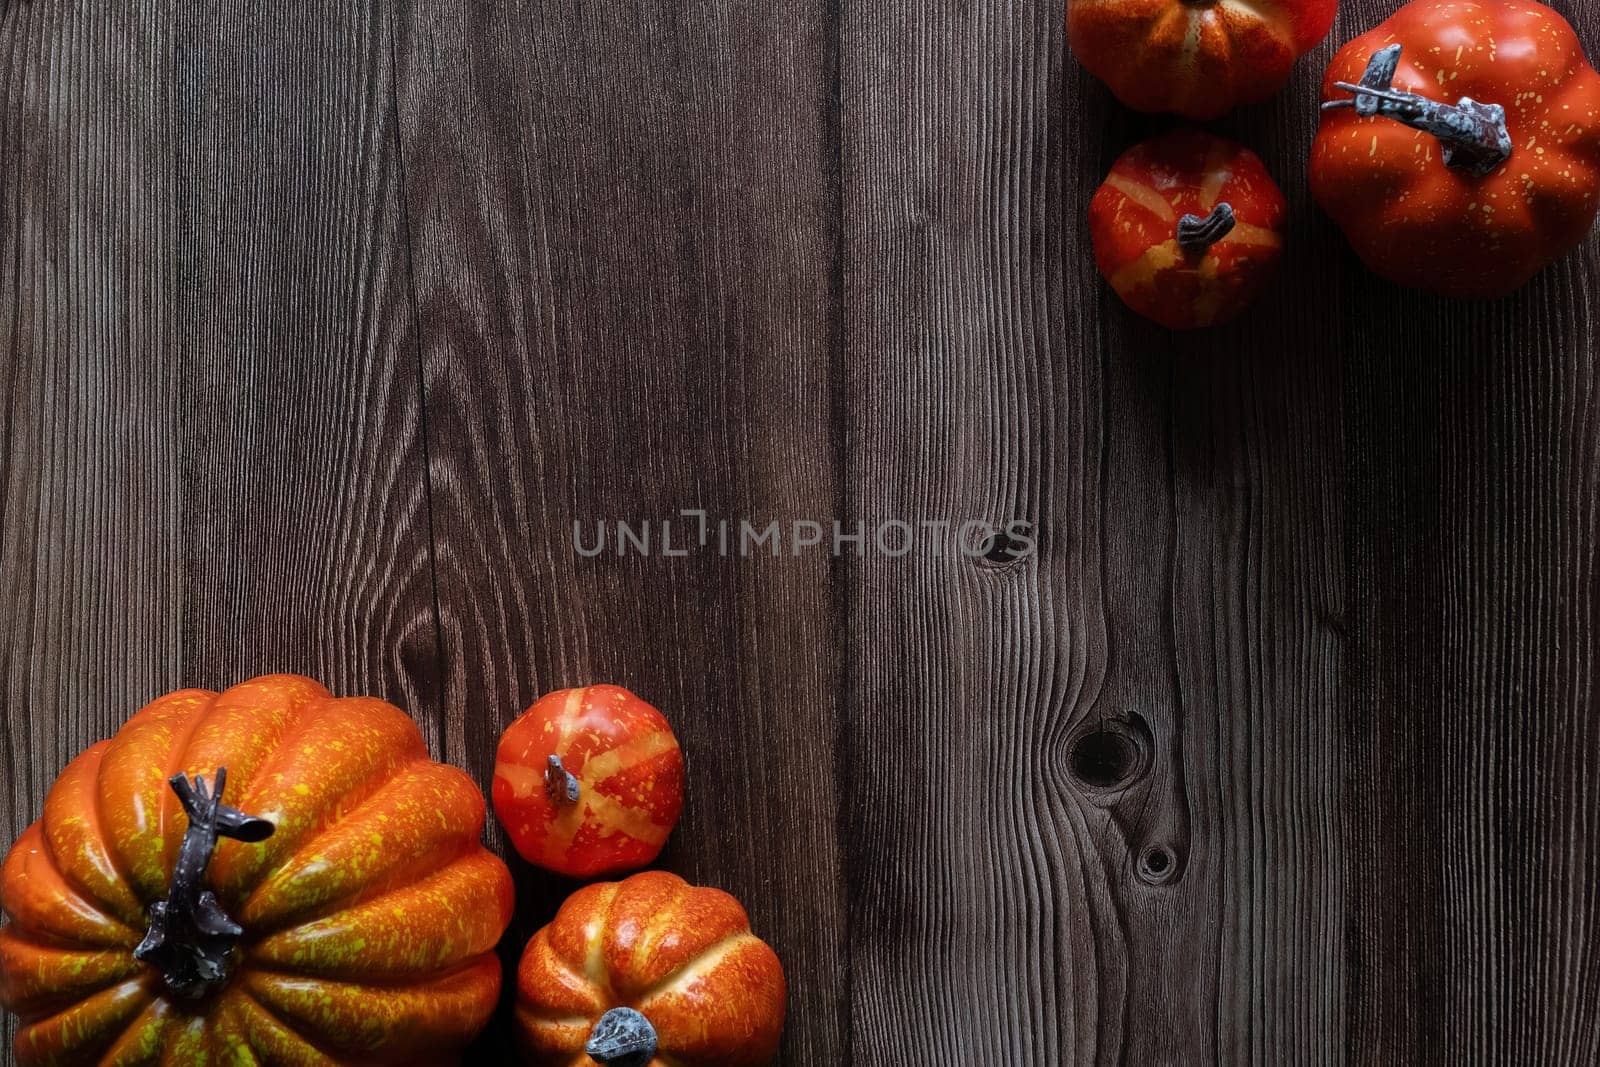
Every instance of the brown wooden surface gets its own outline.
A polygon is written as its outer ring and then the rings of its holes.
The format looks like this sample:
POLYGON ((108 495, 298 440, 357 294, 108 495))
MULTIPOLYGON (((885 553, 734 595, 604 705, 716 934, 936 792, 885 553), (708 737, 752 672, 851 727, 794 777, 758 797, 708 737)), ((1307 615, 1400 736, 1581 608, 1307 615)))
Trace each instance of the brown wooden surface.
MULTIPOLYGON (((397 701, 418 717, 437 754, 488 780, 497 732, 541 691, 597 679, 625 683, 668 710, 690 757, 692 797, 663 864, 739 894, 791 976, 787 1064, 1600 1062, 1600 735, 1594 655, 1600 617, 1599 239, 1503 302, 1466 306, 1395 291, 1362 272, 1303 184, 1317 78, 1333 47, 1395 6, 1358 0, 1279 98, 1217 124, 1258 149, 1293 205, 1292 254, 1259 308, 1238 326, 1180 339, 1129 316, 1096 278, 1081 220, 1113 156, 1166 121, 1128 115, 1070 59, 1058 3, 479 3, 0 3, 0 829, 20 832, 63 763, 160 691, 289 669, 397 701), (1042 533, 1036 558, 970 560, 924 548, 905 558, 579 558, 570 547, 573 520, 672 518, 685 507, 750 520, 1032 520, 1042 533), (1075 774, 1074 747, 1109 719, 1148 739, 1149 771, 1128 791, 1098 791, 1075 774)), ((570 888, 515 863, 523 904, 507 959, 570 888)), ((1593 56, 1600 55, 1600 5, 1561 0, 1593 56)), ((481 1051, 504 1055, 500 1024, 481 1051)))

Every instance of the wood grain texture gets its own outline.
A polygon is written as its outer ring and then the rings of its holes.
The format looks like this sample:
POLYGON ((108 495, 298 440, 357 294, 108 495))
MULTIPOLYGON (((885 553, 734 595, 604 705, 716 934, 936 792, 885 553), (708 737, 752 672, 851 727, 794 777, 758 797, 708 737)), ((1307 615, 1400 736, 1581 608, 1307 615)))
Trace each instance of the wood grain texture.
POLYGON ((1061 757, 1079 706, 1091 700, 1105 673, 1106 640, 1099 612, 1093 469, 1099 413, 1084 380, 1098 378, 1088 318, 1066 307, 1067 277, 1082 276, 1062 197, 1063 74, 1059 11, 1025 4, 947 5, 933 12, 888 2, 847 7, 841 40, 852 513, 872 522, 934 523, 909 556, 862 560, 851 588, 849 776, 856 789, 847 824, 856 1063, 1060 1063, 1094 1047, 1098 1010, 1086 903, 1100 863, 1064 781, 1061 757), (1044 539, 1038 556, 999 566, 963 555, 962 523, 1036 522, 1044 539))
POLYGON ((217 686, 273 669, 312 674, 336 690, 390 697, 420 717, 437 754, 450 755, 441 715, 425 453, 388 24, 362 5, 330 3, 291 18, 246 4, 221 4, 206 11, 186 7, 178 25, 179 173, 185 339, 181 368, 185 679, 217 686))
MULTIPOLYGON (((662 865, 739 895, 790 971, 784 1064, 1592 1063, 1600 1059, 1600 746, 1593 650, 1600 630, 1596 237, 1505 302, 1464 306, 1393 290, 1364 272, 1304 188, 1317 81, 1331 50, 1395 6, 1354 0, 1281 96, 1216 124, 1260 153, 1291 201, 1290 255, 1260 305, 1234 327, 1178 338, 1131 316, 1095 275, 1081 218, 1116 154, 1168 122, 1127 114, 1070 57, 1059 3, 725 3, 415 0, 386 9, 332 0, 298 8, 150 2, 102 8, 0 0, 0 803, 15 836, 65 761, 158 691, 283 669, 396 700, 416 714, 436 752, 488 783, 498 731, 544 690, 601 679, 631 686, 670 714, 690 759, 690 803, 662 865), (1036 555, 965 557, 948 531, 907 554, 663 555, 660 523, 691 541, 687 508, 736 523, 1035 523, 1036 555), (656 551, 579 555, 572 524, 652 523, 656 551)), ((572 887, 514 861, 521 903, 506 960, 572 887)), ((1562 0, 1592 57, 1600 56, 1600 5, 1562 0)), ((507 1056, 503 1016, 473 1052, 487 1063, 507 1056)))
POLYGON ((116 726, 134 703, 178 685, 182 661, 182 460, 178 229, 174 212, 174 39, 145 4, 95 16, 51 11, 40 5, 6 5, 0 24, 0 264, 0 345, 0 636, 0 690, 4 701, 0 752, 6 837, 13 838, 33 819, 55 774, 88 742, 116 726), (82 100, 116 101, 94 121, 72 121, 82 100))

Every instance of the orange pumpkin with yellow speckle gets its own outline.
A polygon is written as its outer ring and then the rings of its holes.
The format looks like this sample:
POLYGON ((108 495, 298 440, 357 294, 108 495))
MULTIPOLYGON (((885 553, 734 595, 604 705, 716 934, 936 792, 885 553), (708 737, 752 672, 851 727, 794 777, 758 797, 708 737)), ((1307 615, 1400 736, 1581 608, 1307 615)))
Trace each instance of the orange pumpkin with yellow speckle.
POLYGON ((589 878, 636 869, 655 860, 680 815, 683 806, 684 756, 668 723, 656 708, 618 685, 595 685, 552 692, 536 702, 506 730, 499 745, 492 787, 493 806, 519 854, 532 863, 571 877, 589 878))
POLYGON ((18 840, 0 869, 0 1002, 21 1018, 14 1047, 19 1064, 273 1063, 434 1064, 451 1062, 487 1021, 497 1001, 502 971, 493 949, 509 921, 513 900, 509 872, 479 841, 485 813, 482 793, 463 772, 432 761, 416 725, 402 711, 376 698, 334 698, 314 680, 268 675, 219 693, 187 689, 160 698, 137 713, 113 738, 90 747, 64 770, 45 799, 43 814, 18 840))
POLYGON ((783 1025, 787 985, 775 951, 751 932, 748 917, 738 901, 721 890, 692 886, 669 872, 649 871, 616 883, 589 885, 570 896, 551 923, 536 933, 526 948, 518 970, 516 1021, 518 1040, 526 1062, 535 1067, 564 1067, 589 1061, 623 1067, 759 1067, 775 1057, 783 1025))
POLYGON ((1310 157, 1310 187, 1321 206, 1341 226, 1360 258, 1376 273, 1401 284, 1466 298, 1493 298, 1510 292, 1585 239, 1600 207, 1600 76, 1586 59, 1572 26, 1557 12, 1532 0, 1415 0, 1338 51, 1327 71, 1322 91, 1324 114, 1310 157))

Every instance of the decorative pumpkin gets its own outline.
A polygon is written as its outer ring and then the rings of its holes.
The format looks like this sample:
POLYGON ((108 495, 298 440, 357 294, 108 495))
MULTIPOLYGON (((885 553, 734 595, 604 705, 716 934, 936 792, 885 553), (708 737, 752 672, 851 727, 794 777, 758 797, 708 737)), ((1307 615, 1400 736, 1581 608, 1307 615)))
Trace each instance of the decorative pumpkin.
POLYGON ((746 913, 733 897, 717 889, 695 887, 667 872, 649 871, 616 883, 589 885, 569 897, 551 923, 537 932, 526 948, 518 969, 517 1034, 526 1062, 536 1067, 569 1067, 586 1054, 595 1061, 617 1067, 759 1067, 775 1057, 784 1019, 786 987, 782 966, 771 948, 751 933, 746 913))
POLYGON ((1099 270, 1127 305, 1142 315, 1174 330, 1211 326, 1242 313, 1273 271, 1281 251, 1287 203, 1258 157, 1237 143, 1194 129, 1182 129, 1135 146, 1120 157, 1090 203, 1090 228, 1099 270))
POLYGON ((681 750, 664 716, 656 709, 621 686, 597 685, 553 692, 538 700, 506 730, 499 745, 492 787, 493 805, 518 852, 530 862, 571 877, 588 878, 640 868, 655 860, 680 815, 683 806, 684 764, 681 750))
POLYGON ((491 1016, 501 984, 501 967, 492 950, 510 919, 513 887, 504 864, 480 845, 483 795, 462 771, 431 761, 415 724, 400 709, 371 698, 335 698, 313 680, 269 675, 222 692, 184 690, 160 698, 136 714, 114 738, 91 746, 64 770, 45 799, 43 816, 22 835, 0 867, 0 902, 9 921, 0 931, 0 1002, 21 1019, 14 1050, 20 1064, 435 1064, 451 1061, 491 1016))
POLYGON ((1584 239, 1600 202, 1600 78, 1586 60, 1572 27, 1556 11, 1529 0, 1414 0, 1374 29, 1343 46, 1330 64, 1323 84, 1324 116, 1313 147, 1310 172, 1312 192, 1371 270, 1398 283, 1460 297, 1494 297, 1510 292, 1584 239))
POLYGON ((1329 31, 1337 10, 1337 0, 1066 0, 1070 46, 1084 67, 1107 84, 1124 105, 1143 112, 1171 112, 1194 119, 1213 119, 1236 106, 1267 99, 1285 83, 1297 58, 1317 45, 1329 31))

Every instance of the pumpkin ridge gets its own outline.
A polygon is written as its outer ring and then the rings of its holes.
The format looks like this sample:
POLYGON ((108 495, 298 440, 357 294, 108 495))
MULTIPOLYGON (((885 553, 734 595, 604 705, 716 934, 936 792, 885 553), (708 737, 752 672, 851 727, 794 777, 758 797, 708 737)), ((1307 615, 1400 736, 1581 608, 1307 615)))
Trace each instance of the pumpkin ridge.
MULTIPOLYGON (((261 879, 241 905, 239 919, 247 928, 246 941, 252 942, 287 929, 323 918, 336 911, 362 903, 416 880, 420 872, 441 869, 455 863, 475 847, 481 848, 483 818, 481 811, 472 832, 461 836, 455 850, 446 851, 444 842, 431 850, 422 851, 396 867, 381 880, 355 884, 349 891, 338 893, 302 911, 290 909, 287 914, 262 924, 261 920, 247 921, 245 917, 255 910, 262 893, 267 890, 284 865, 280 864, 261 879)), ((397 766, 394 775, 361 803, 296 847, 294 857, 310 852, 385 794, 386 787, 400 783, 406 771, 439 767, 455 771, 481 801, 476 784, 458 769, 423 756, 397 766)))
POLYGON ((165 1017, 171 1009, 158 997, 153 997, 150 1003, 142 1010, 134 1014, 123 1029, 107 1044, 101 1055, 100 1062, 104 1063, 110 1060, 112 1056, 128 1050, 123 1050, 118 1047, 128 1041, 139 1027, 159 1021, 161 1025, 158 1031, 160 1052, 164 1052, 169 1039, 166 1024, 171 1020, 165 1017))
MULTIPOLYGON (((1290 15, 1279 5, 1268 0, 1219 0, 1219 6, 1228 13, 1248 22, 1254 22, 1263 28, 1269 36, 1286 46, 1294 46, 1304 44, 1315 45, 1321 38, 1308 42, 1300 41, 1290 15)), ((1225 31, 1231 49, 1234 26, 1228 25, 1225 31)))
MULTIPOLYGON (((292 1023, 248 989, 241 983, 235 983, 231 990, 232 994, 260 1013, 274 1025, 332 1063, 340 1062, 338 1057, 317 1040, 292 1023)), ((241 1023, 241 1031, 247 1044, 254 1050, 253 1038, 247 1023, 241 1023)))
POLYGON ((160 1030, 161 1038, 160 1064, 196 1063, 195 1053, 204 1050, 194 1048, 197 1038, 202 1042, 209 1029, 207 1018, 175 1011, 160 1030))
POLYGON ((547 949, 549 958, 564 970, 581 985, 596 986, 604 992, 606 987, 591 978, 587 965, 579 965, 564 957, 547 939, 547 949))
MULTIPOLYGON (((561 1046, 566 1046, 568 1056, 573 1055, 572 1048, 577 1048, 576 1057, 560 1067, 592 1067, 593 1060, 580 1049, 595 1025, 595 1016, 590 1014, 578 1016, 562 1016, 546 1015, 519 999, 512 1009, 513 1023, 524 1035, 553 1030, 562 1032, 561 1046)), ((555 1055, 560 1054, 560 1049, 549 1049, 546 1054, 555 1055)))
POLYGON ((491 896, 474 893, 472 886, 485 878, 484 867, 498 868, 498 858, 480 845, 418 880, 402 884, 359 904, 285 928, 255 941, 249 964, 253 970, 354 982, 390 980, 399 983, 437 974, 492 952, 514 908, 509 873, 502 875, 491 896), (446 959, 412 964, 407 959, 416 959, 415 944, 402 939, 387 944, 382 959, 397 961, 388 969, 360 970, 341 960, 342 946, 353 940, 366 941, 374 927, 372 917, 355 914, 365 907, 389 911, 393 921, 403 922, 397 909, 403 906, 433 914, 451 914, 451 906, 437 903, 441 896, 457 905, 447 923, 429 929, 430 939, 447 946, 446 959), (306 931, 322 923, 333 923, 321 931, 306 931), (332 951, 317 952, 331 940, 335 946, 332 951))
POLYGON ((12 924, 0 929, 0 958, 6 959, 8 972, 26 971, 31 968, 35 973, 35 987, 29 992, 22 984, 8 983, 4 990, 4 1008, 25 1021, 39 1021, 59 1014, 73 1005, 111 988, 140 978, 147 973, 142 965, 132 960, 126 949, 44 944, 29 938, 12 924), (70 970, 73 978, 99 967, 106 968, 99 976, 79 985, 63 985, 62 974, 70 970), (18 967, 19 955, 33 957, 21 961, 23 965, 18 967), (42 974, 54 974, 49 980, 44 980, 42 974))
MULTIPOLYGON (((135 928, 145 920, 142 904, 129 888, 128 893, 131 903, 141 908, 137 916, 126 913, 113 901, 102 896, 99 891, 91 888, 69 864, 63 862, 51 838, 48 821, 42 813, 40 820, 43 847, 51 863, 62 877, 63 881, 82 898, 123 925, 135 928)), ((93 768, 80 785, 80 790, 97 791, 99 772, 110 741, 102 741, 86 750, 65 768, 45 798, 45 810, 49 808, 50 796, 76 764, 92 757, 93 768)), ((100 822, 97 810, 92 803, 84 809, 94 816, 94 838, 102 852, 110 852, 100 830, 100 822)), ((127 888, 126 881, 119 881, 114 884, 127 888)), ((107 858, 115 871, 116 861, 107 858)))
MULTIPOLYGON (((248 900, 282 863, 316 842, 364 807, 366 803, 408 769, 422 762, 431 762, 424 741, 411 757, 386 762, 381 759, 374 762, 369 773, 352 788, 333 800, 333 808, 319 813, 320 825, 303 827, 297 836, 277 825, 275 834, 259 847, 279 851, 278 862, 254 870, 243 884, 229 887, 235 904, 248 900)), ((320 713, 336 713, 347 698, 330 696, 309 703, 292 725, 274 742, 272 755, 263 760, 252 777, 236 795, 248 807, 258 811, 265 798, 250 796, 257 783, 279 770, 300 737, 320 724, 320 713)), ((423 740, 412 719, 401 709, 390 705, 398 716, 410 724, 419 743, 423 740)))
MULTIPOLYGON (((623 948, 607 936, 608 948, 626 953, 627 971, 634 971, 642 959, 648 961, 677 920, 677 913, 694 890, 694 886, 670 872, 653 872, 648 871, 634 877, 648 881, 656 881, 670 887, 670 896, 652 905, 650 921, 638 925, 638 935, 632 943, 623 948), (660 874, 662 878, 650 878, 660 874)), ((643 889, 644 881, 637 881, 630 887, 627 881, 620 881, 605 910, 605 934, 611 934, 616 928, 613 913, 620 907, 625 910, 638 908, 637 895, 624 893, 624 889, 634 888, 643 889)), ((606 996, 617 998, 616 982, 611 981, 611 965, 604 965, 606 973, 606 996)), ((627 974, 622 985, 632 985, 632 974, 627 974)))
POLYGON ((164 897, 170 875, 166 822, 171 816, 165 807, 171 789, 167 767, 172 758, 172 747, 186 735, 196 717, 216 694, 206 690, 184 689, 145 702, 109 739, 106 754, 96 774, 97 805, 102 824, 121 871, 145 913, 149 903, 164 897))
MULTIPOLYGON (((375 797, 407 771, 433 761, 425 757, 420 757, 394 765, 387 776, 369 792, 347 808, 336 819, 332 819, 316 831, 297 842, 287 858, 291 858, 300 853, 315 847, 350 819, 362 813, 375 797)), ((247 902, 260 890, 261 884, 277 871, 276 867, 262 873, 262 877, 243 898, 247 902)))
MULTIPOLYGON (((99 1035, 90 1039, 96 1051, 95 1058, 97 1062, 103 1052, 114 1047, 157 999, 151 991, 148 978, 128 978, 81 999, 54 1013, 27 1022, 18 1030, 15 1047, 20 1051, 26 1034, 30 1042, 40 1029, 74 1012, 80 1013, 87 1019, 101 1018, 102 1013, 90 1009, 96 1000, 108 999, 115 1003, 116 998, 109 996, 120 991, 129 991, 129 1003, 135 1005, 128 1012, 125 1022, 109 1033, 99 1035)), ((76 1048, 62 1048, 61 1053, 82 1051, 76 1048)))
POLYGON ((585 943, 585 956, 579 971, 590 984, 601 991, 606 999, 612 999, 615 995, 609 968, 606 962, 606 946, 614 926, 612 913, 620 896, 619 882, 603 888, 607 895, 604 908, 596 909, 595 929, 589 933, 585 943))
POLYGON ((447 853, 442 849, 422 853, 396 869, 386 878, 381 881, 361 886, 342 896, 335 896, 307 911, 294 913, 284 924, 257 925, 247 930, 243 944, 253 945, 269 936, 277 935, 300 926, 326 919, 332 915, 370 902, 418 883, 419 873, 445 869, 455 864, 471 853, 474 846, 483 847, 476 838, 465 841, 457 851, 447 853))
MULTIPOLYGON (((14 877, 21 878, 26 876, 12 873, 13 862, 19 871, 29 863, 22 850, 31 847, 37 847, 41 866, 58 881, 60 885, 49 887, 60 900, 70 894, 73 911, 84 910, 122 936, 114 940, 91 940, 81 932, 68 935, 58 934, 29 922, 29 917, 8 909, 0 902, 0 909, 11 919, 6 928, 30 933, 37 939, 43 938, 66 945, 77 944, 105 948, 131 949, 143 936, 120 918, 110 913, 69 881, 64 871, 50 850, 48 840, 43 830, 43 820, 38 819, 26 829, 0 864, 0 898, 14 877)), ((12 908, 19 906, 13 901, 12 908)))
POLYGON ((649 959, 673 931, 679 920, 679 912, 697 891, 697 887, 680 878, 672 888, 671 896, 666 900, 643 926, 640 937, 630 949, 630 954, 636 959, 640 958, 649 959))
POLYGON ((732 933, 713 943, 655 982, 631 999, 641 1008, 662 995, 680 992, 676 987, 687 977, 697 978, 711 972, 745 942, 758 940, 751 931, 745 930, 732 933))
POLYGON ((241 975, 245 993, 297 1033, 315 1026, 325 1049, 331 1041, 337 1063, 436 1063, 449 1057, 448 1049, 459 1049, 487 1020, 494 1010, 503 979, 499 956, 487 952, 441 974, 428 976, 428 982, 375 988, 363 983, 281 976, 250 970, 241 975))
MULTIPOLYGON (((90 802, 85 807, 85 813, 94 817, 94 832, 102 838, 106 837, 106 799, 101 792, 101 774, 106 766, 106 758, 101 757, 101 762, 94 770, 94 779, 90 802)), ((138 900, 147 909, 151 903, 138 889, 139 883, 133 879, 133 873, 118 849, 107 839, 106 844, 106 855, 117 875, 117 880, 128 886, 138 900)), ((166 825, 166 798, 169 793, 163 793, 162 807, 159 812, 163 822, 157 828, 157 833, 165 839, 166 825)), ((107 753, 117 745, 117 739, 133 720, 128 720, 106 744, 107 753)), ((156 697, 147 707, 167 697, 156 697)), ((190 721, 199 715, 190 715, 190 721)))
MULTIPOLYGON (((312 981, 323 984, 377 990, 399 991, 449 980, 463 973, 480 967, 485 958, 494 954, 492 950, 475 953, 445 967, 413 972, 405 976, 377 974, 355 978, 305 971, 251 961, 247 966, 251 976, 288 981, 312 981)), ((252 993, 242 990, 247 995, 260 1002, 252 993)))
POLYGON ((592 1015, 564 1013, 549 1010, 541 1006, 517 1005, 517 1011, 529 1019, 542 1025, 568 1027, 583 1027, 587 1030, 593 1027, 595 1020, 592 1015))
MULTIPOLYGON (((126 884, 146 909, 153 902, 138 890, 138 883, 132 876, 132 872, 120 851, 108 839, 105 850, 119 881, 126 884)), ((105 798, 100 787, 104 761, 104 757, 96 770, 90 801, 85 810, 92 815, 97 833, 104 835, 104 828, 108 823, 104 806, 105 798)), ((158 814, 159 821, 155 831, 158 840, 165 841, 170 792, 163 792, 158 814)), ((182 731, 175 739, 175 745, 182 747, 209 703, 190 715, 182 731)), ((137 718, 137 714, 108 742, 107 752, 116 747, 117 737, 137 718)), ((169 694, 147 704, 147 708, 177 694, 169 694)), ((166 865, 170 867, 171 856, 163 849, 166 865)), ((163 777, 167 777, 176 771, 167 768, 163 777)))
POLYGON ((215 1010, 208 1015, 205 1021, 203 1035, 204 1046, 210 1056, 205 1063, 220 1062, 232 1067, 259 1067, 262 1061, 251 1044, 237 1012, 237 998, 218 1002, 215 1010))
POLYGON ((9 936, 30 947, 47 950, 61 950, 85 952, 131 952, 132 944, 95 944, 81 940, 75 940, 28 926, 13 919, 0 926, 0 936, 9 936))

